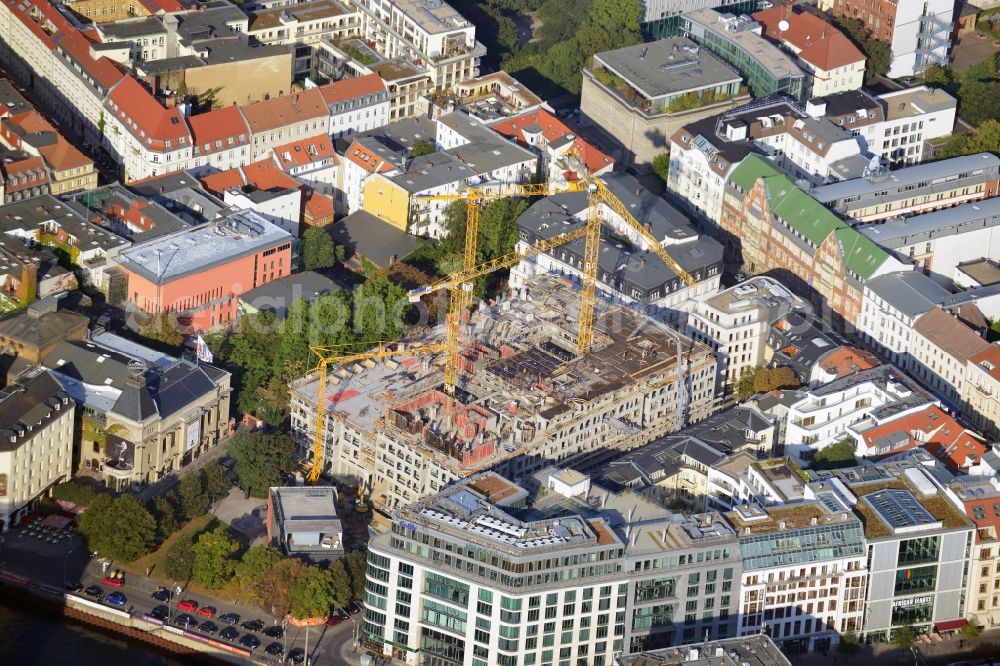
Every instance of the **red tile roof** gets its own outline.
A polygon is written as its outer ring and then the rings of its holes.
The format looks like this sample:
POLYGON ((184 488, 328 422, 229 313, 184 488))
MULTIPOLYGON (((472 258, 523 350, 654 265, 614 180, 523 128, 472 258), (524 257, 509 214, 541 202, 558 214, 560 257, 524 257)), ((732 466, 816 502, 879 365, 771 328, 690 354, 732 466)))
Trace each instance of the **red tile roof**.
POLYGON ((368 75, 340 80, 318 87, 327 105, 331 105, 386 91, 385 83, 378 74, 373 73, 368 75))
POLYGON ((969 361, 991 376, 995 381, 1000 381, 1000 346, 992 343, 989 347, 970 357, 969 361))
POLYGON ((176 0, 139 0, 140 4, 150 12, 150 14, 154 15, 161 10, 167 13, 179 12, 185 10, 184 6, 176 0))
POLYGON ((36 4, 19 0, 3 0, 12 14, 33 33, 37 36, 45 46, 50 49, 54 48, 53 35, 60 30, 69 27, 68 21, 59 14, 52 5, 43 1, 36 4))
POLYGON ((851 64, 865 61, 865 56, 852 42, 837 29, 819 17, 809 12, 798 13, 785 6, 777 6, 753 14, 753 19, 763 26, 764 36, 772 40, 788 42, 800 50, 797 57, 821 70, 828 71, 851 64), (779 23, 783 20, 788 22, 788 29, 783 31, 779 29, 779 23))
POLYGON ((837 379, 865 370, 873 368, 881 364, 877 357, 866 351, 858 348, 847 346, 839 346, 819 359, 819 365, 826 372, 835 373, 837 379))
POLYGON ((217 172, 199 177, 200 181, 205 188, 220 197, 226 191, 233 188, 240 188, 246 183, 240 168, 235 168, 229 170, 217 172))
POLYGON ((333 199, 329 196, 317 193, 313 191, 309 191, 305 196, 304 206, 307 218, 311 220, 313 224, 328 222, 332 221, 334 213, 334 204, 333 199))
POLYGON ((543 109, 537 109, 527 113, 502 120, 490 125, 493 130, 506 137, 513 138, 525 147, 531 145, 525 133, 532 134, 541 133, 547 144, 565 137, 574 143, 568 151, 580 157, 589 173, 594 173, 613 164, 614 160, 585 141, 575 135, 574 131, 552 114, 543 109))
POLYGON ((276 147, 273 151, 280 167, 285 171, 294 167, 305 166, 324 159, 332 159, 332 163, 336 165, 337 161, 331 138, 324 132, 323 134, 303 139, 276 147))
POLYGON ((289 189, 301 189, 302 185, 297 181, 280 170, 271 158, 267 158, 248 165, 203 176, 199 179, 206 189, 221 197, 226 190, 248 185, 260 190, 289 189))
POLYGON ((108 58, 103 56, 95 59, 91 54, 91 43, 83 34, 69 27, 57 36, 58 44, 102 87, 109 90, 125 77, 125 73, 112 61, 108 58))
POLYGON ((9 193, 49 183, 48 172, 41 157, 32 156, 13 162, 0 165, 0 170, 3 176, 5 192, 9 193), (25 178, 23 182, 18 179, 25 178))
POLYGON ((361 144, 355 141, 351 145, 345 154, 345 158, 356 164, 370 173, 379 173, 389 171, 395 169, 394 165, 384 160, 361 144))
POLYGON ((977 498, 971 499, 962 498, 967 516, 977 526, 977 542, 996 539, 1000 533, 1000 508, 1000 497, 997 497, 995 491, 990 493, 988 488, 978 492, 988 495, 981 499, 977 498), (977 516, 976 508, 980 510, 977 516))
POLYGON ((51 144, 37 147, 38 151, 50 167, 58 171, 85 166, 93 162, 70 143, 40 114, 33 110, 28 112, 4 119, 3 122, 20 127, 24 134, 43 133, 51 135, 55 142, 51 144))
POLYGON ((250 130, 239 110, 234 104, 201 114, 190 116, 188 120, 193 138, 196 155, 206 155, 236 147, 248 145, 250 141, 250 130))
POLYGON ((119 121, 125 125, 133 135, 140 139, 145 145, 153 150, 160 151, 166 150, 166 142, 171 141, 171 150, 182 147, 191 142, 191 136, 185 119, 178 108, 165 108, 154 98, 152 94, 133 77, 127 76, 112 90, 105 105, 119 121))
POLYGON ((895 435, 899 440, 890 453, 881 455, 891 455, 921 446, 951 469, 964 469, 977 462, 990 449, 987 445, 961 426, 958 421, 934 404, 916 413, 901 417, 861 432, 867 450, 883 445, 877 439, 895 435))
POLYGON ((252 132, 257 133, 291 125, 304 121, 330 117, 323 94, 316 88, 253 103, 240 108, 252 132))

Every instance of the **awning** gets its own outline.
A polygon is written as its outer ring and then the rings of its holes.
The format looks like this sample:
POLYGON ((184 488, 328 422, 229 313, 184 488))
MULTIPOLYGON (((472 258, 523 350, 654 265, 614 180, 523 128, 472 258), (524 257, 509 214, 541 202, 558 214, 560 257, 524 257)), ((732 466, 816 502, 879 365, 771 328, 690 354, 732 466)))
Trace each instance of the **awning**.
POLYGON ((43 521, 43 525, 49 526, 58 529, 62 529, 72 522, 72 519, 68 518, 68 517, 56 514, 52 514, 43 521))
POLYGON ((957 630, 969 623, 965 618, 934 623, 934 629, 939 633, 957 630))

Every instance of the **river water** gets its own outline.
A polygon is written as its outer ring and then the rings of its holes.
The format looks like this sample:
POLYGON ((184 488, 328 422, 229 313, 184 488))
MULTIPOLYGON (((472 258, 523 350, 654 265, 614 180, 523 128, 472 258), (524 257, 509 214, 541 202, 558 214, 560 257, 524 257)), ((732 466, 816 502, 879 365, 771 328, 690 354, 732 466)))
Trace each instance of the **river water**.
POLYGON ((124 640, 67 619, 40 614, 33 610, 16 608, 9 600, 0 598, 0 664, 15 666, 29 666, 33 665, 58 666, 65 664, 75 666, 114 666, 120 664, 131 666, 181 666, 182 662, 164 655, 141 643, 124 640))

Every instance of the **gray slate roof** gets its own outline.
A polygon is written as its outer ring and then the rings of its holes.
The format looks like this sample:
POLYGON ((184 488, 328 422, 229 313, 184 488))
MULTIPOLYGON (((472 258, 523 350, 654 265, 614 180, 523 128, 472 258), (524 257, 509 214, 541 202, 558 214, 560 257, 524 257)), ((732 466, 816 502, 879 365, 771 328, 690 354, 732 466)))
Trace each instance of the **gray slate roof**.
POLYGON ((336 244, 344 246, 348 252, 348 257, 357 254, 370 260, 379 266, 387 266, 393 258, 402 259, 414 251, 418 246, 418 240, 407 232, 392 225, 365 211, 357 211, 326 228, 336 244))
POLYGON ((879 276, 866 282, 865 288, 871 291, 907 317, 916 317, 929 311, 936 305, 944 303, 951 296, 949 292, 921 271, 905 271, 879 276))

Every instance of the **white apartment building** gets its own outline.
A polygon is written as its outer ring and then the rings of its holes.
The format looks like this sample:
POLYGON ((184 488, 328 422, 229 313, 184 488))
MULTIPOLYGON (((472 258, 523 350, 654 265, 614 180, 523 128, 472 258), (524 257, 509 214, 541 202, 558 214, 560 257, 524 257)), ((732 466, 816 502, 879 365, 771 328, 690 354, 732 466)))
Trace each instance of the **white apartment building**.
POLYGON ((892 366, 885 365, 858 372, 818 387, 799 391, 800 399, 789 407, 784 437, 786 453, 801 461, 808 461, 815 452, 844 438, 851 427, 890 412, 895 418, 921 409, 933 401, 901 372, 892 366))
POLYGON ((962 403, 966 418, 979 430, 995 440, 1000 436, 1000 346, 992 343, 988 348, 970 357, 967 363, 963 388, 962 403))
POLYGON ((865 342, 895 365, 903 369, 910 368, 913 328, 918 318, 949 298, 949 292, 919 271, 904 271, 875 277, 865 283, 864 288, 861 313, 857 320, 857 332, 865 342))
POLYGON ((948 287, 952 285, 960 264, 986 257, 1000 257, 1000 196, 969 203, 945 209, 905 218, 894 218, 881 223, 860 227, 859 231, 881 246, 908 258, 941 285, 948 287))
POLYGON ((306 184, 314 191, 329 196, 338 197, 339 175, 339 163, 330 137, 324 133, 317 136, 276 147, 273 154, 274 160, 283 171, 297 180, 306 184))
POLYGON ((440 91, 450 89, 460 82, 479 75, 479 61, 486 53, 485 47, 475 39, 475 26, 443 0, 358 0, 354 3, 361 13, 362 37, 366 42, 375 44, 375 50, 388 59, 404 56, 420 61, 428 70, 432 77, 434 89, 440 91))
POLYGON ((936 306, 916 320, 909 351, 912 361, 907 371, 947 402, 949 407, 955 409, 960 407, 965 389, 968 362, 975 356, 990 349, 990 344, 953 313, 936 306))
POLYGON ((804 309, 809 307, 772 277, 756 277, 716 294, 706 294, 692 299, 687 319, 687 334, 709 345, 716 352, 719 371, 719 387, 731 389, 745 371, 765 364, 769 355, 767 340, 771 325, 794 309, 804 309))
POLYGON ((741 591, 739 634, 744 636, 765 633, 791 652, 825 651, 838 643, 843 632, 860 630, 863 625, 867 582, 866 547, 862 522, 832 493, 822 493, 823 497, 763 508, 752 504, 737 507, 726 516, 738 531, 743 568, 741 591))
POLYGON ((944 90, 918 86, 912 88, 884 93, 876 97, 883 109, 883 116, 879 121, 860 126, 855 130, 867 143, 867 149, 872 153, 890 161, 894 164, 918 164, 929 157, 926 141, 950 135, 953 131, 956 119, 957 100, 944 90))
POLYGON ((222 198, 226 204, 241 210, 251 210, 262 216, 266 220, 287 232, 294 237, 298 237, 300 230, 300 221, 302 217, 302 191, 298 188, 290 187, 286 189, 255 190, 247 193, 237 187, 224 191, 222 198))
POLYGON ((389 123, 391 102, 390 95, 381 77, 377 74, 369 74, 334 82, 318 87, 327 105, 329 116, 328 134, 335 139, 352 133, 365 132, 381 127, 389 123))
POLYGON ((198 176, 218 171, 225 171, 250 164, 251 151, 250 146, 251 137, 249 128, 237 106, 226 106, 187 118, 191 132, 194 145, 190 164, 187 168, 192 174, 198 176))
POLYGON ((104 136, 104 145, 119 161, 125 182, 143 179, 186 168, 190 163, 193 150, 193 140, 184 116, 177 108, 164 108, 134 77, 126 76, 111 91, 104 104, 107 127, 104 136))
POLYGON ((977 526, 970 565, 967 601, 968 615, 979 623, 990 627, 1000 622, 1000 511, 996 507, 1000 502, 1000 483, 994 475, 988 478, 963 476, 955 478, 944 490, 954 503, 963 508, 967 518, 977 526))
POLYGON ((618 495, 594 486, 581 496, 540 489, 553 476, 582 476, 571 470, 548 469, 518 485, 490 471, 476 475, 418 504, 401 507, 394 515, 391 533, 376 537, 369 545, 362 643, 377 653, 395 656, 408 664, 437 663, 467 666, 538 666, 558 660, 602 666, 612 666, 618 654, 735 635, 740 567, 735 532, 714 512, 683 518, 634 495, 618 495), (544 509, 560 514, 558 521, 546 519, 544 509))
POLYGON ((340 175, 341 205, 344 213, 349 214, 362 209, 363 202, 364 186, 368 179, 377 174, 389 177, 399 174, 403 168, 406 156, 403 152, 391 150, 373 137, 362 137, 353 141, 342 156, 340 175))
POLYGON ((0 496, 0 531, 6 531, 35 509, 38 499, 57 483, 68 480, 72 475, 75 404, 51 375, 43 370, 0 391, 0 496))
POLYGON ((317 63, 314 50, 325 39, 338 41, 359 35, 361 30, 361 12, 350 2, 341 3, 336 0, 311 0, 306 2, 289 3, 266 9, 257 9, 252 12, 246 31, 248 35, 263 44, 283 46, 294 48, 293 79, 298 79, 315 76, 317 63))

